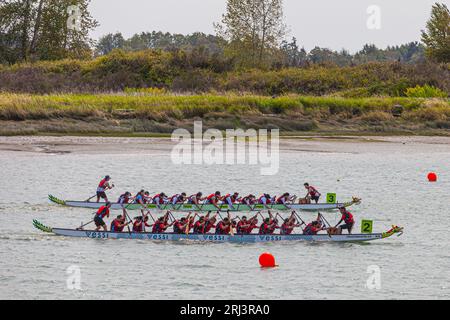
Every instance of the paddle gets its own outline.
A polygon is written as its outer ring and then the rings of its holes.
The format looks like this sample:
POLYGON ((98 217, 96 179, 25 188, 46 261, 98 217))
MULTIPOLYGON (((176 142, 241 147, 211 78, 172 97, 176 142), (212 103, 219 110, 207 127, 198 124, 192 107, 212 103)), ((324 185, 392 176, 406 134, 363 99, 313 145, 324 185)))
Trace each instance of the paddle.
POLYGON ((75 230, 81 230, 86 226, 94 222, 94 220, 91 220, 91 221, 85 224, 83 224, 78 228, 75 230))
POLYGON ((86 200, 85 201, 87 202, 91 202, 89 201, 97 196, 96 194, 94 195, 86 200))
POLYGON ((233 224, 233 220, 232 222, 230 212, 228 209, 227 213, 230 225, 230 232, 231 236, 234 236, 233 224))

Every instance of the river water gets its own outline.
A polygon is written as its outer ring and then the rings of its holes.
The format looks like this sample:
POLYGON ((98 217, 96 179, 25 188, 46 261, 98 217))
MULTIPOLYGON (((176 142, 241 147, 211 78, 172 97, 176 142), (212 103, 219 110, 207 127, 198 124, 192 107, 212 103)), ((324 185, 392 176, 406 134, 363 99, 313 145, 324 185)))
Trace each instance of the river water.
MULTIPOLYGON (((450 138, 386 138, 381 141, 366 139, 296 139, 282 141, 279 173, 273 176, 261 176, 259 167, 243 165, 205 165, 173 166, 169 155, 173 144, 163 139, 17 137, 0 139, 1 186, 0 191, 0 299, 13 299, 253 299, 450 299, 450 237, 449 233, 450 197, 450 138), (92 218, 90 210, 59 207, 48 203, 46 194, 51 193, 62 198, 82 200, 93 194, 100 175, 112 175, 117 188, 110 193, 114 200, 124 189, 134 192, 143 187, 155 193, 195 192, 199 190, 250 193, 279 193, 286 190, 303 196, 303 182, 308 181, 324 193, 336 192, 339 200, 346 200, 355 195, 363 199, 362 204, 351 209, 358 221, 355 231, 360 229, 359 221, 364 218, 374 220, 374 231, 387 231, 393 223, 405 227, 403 236, 366 244, 306 243, 236 244, 188 243, 157 243, 139 240, 98 240, 66 238, 43 234, 32 227, 32 220, 37 219, 50 226, 72 228, 92 218), (271 270, 259 269, 258 256, 267 250, 276 257, 279 267, 271 270), (438 183, 429 183, 425 177, 430 170, 440 175, 438 183), (68 285, 68 281, 79 274, 80 287, 68 285), (379 287, 367 285, 368 278, 380 280, 379 287), (379 269, 379 276, 371 271, 379 269)), ((339 216, 334 212, 324 214, 331 223, 337 222, 339 216)), ((304 213, 304 219, 312 220, 315 215, 304 213)))

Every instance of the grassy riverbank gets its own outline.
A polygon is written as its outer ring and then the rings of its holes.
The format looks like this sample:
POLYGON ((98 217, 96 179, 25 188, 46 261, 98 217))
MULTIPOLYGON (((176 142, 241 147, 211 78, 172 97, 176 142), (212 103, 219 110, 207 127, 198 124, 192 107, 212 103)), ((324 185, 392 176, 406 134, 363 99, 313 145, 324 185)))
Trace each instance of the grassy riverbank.
POLYGON ((330 96, 317 97, 313 96, 285 95, 276 98, 254 95, 216 95, 212 94, 196 95, 177 95, 160 92, 143 93, 102 94, 63 94, 47 95, 13 94, 6 93, 0 94, 0 135, 48 134, 116 135, 121 136, 170 134, 176 128, 192 129, 193 120, 202 120, 205 128, 227 129, 232 128, 280 128, 283 135, 291 135, 296 133, 329 134, 448 134, 450 127, 450 104, 448 99, 395 98, 391 97, 349 98, 330 96))

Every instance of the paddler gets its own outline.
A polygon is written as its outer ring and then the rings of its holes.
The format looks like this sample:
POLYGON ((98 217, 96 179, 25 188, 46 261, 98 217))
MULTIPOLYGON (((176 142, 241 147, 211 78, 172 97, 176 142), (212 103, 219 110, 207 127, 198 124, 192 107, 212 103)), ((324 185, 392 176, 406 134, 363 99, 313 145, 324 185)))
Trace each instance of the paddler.
POLYGON ((167 195, 163 192, 161 192, 153 197, 153 204, 162 205, 168 203, 169 199, 168 201, 167 195))
POLYGON ((198 192, 197 194, 189 196, 188 199, 188 204, 194 204, 199 205, 201 202, 202 201, 206 200, 206 198, 203 198, 203 196, 202 192, 198 192))
POLYGON ((208 213, 205 217, 205 223, 202 232, 202 234, 208 234, 212 228, 216 228, 216 226, 215 224, 217 220, 217 213, 212 217, 210 217, 210 213, 208 213))
POLYGON ((234 208, 234 206, 233 205, 239 201, 239 193, 237 192, 236 191, 233 195, 229 194, 225 195, 222 199, 224 205, 225 204, 229 205, 230 208, 234 208))
POLYGON ((108 199, 106 194, 106 190, 109 190, 113 188, 114 186, 114 184, 110 184, 111 177, 108 175, 107 174, 100 182, 97 188, 97 192, 96 193, 97 197, 97 201, 95 202, 99 203, 100 201, 100 199, 102 199, 106 202, 108 202, 108 199))
POLYGON ((207 221, 204 216, 201 216, 198 221, 195 222, 193 228, 193 233, 196 234, 202 234, 206 223, 207 221))
POLYGON ((126 223, 126 219, 125 215, 118 215, 116 219, 113 220, 110 227, 110 231, 113 232, 119 232, 117 233, 123 232, 123 230, 127 225, 131 223, 131 221, 127 222, 126 223))
POLYGON ((165 215, 159 218, 154 224, 152 229, 152 233, 156 234, 160 234, 166 232, 167 229, 173 225, 168 222, 168 218, 170 213, 169 210, 165 215))
POLYGON ((127 214, 126 210, 126 206, 130 201, 132 197, 131 193, 127 191, 119 197, 117 203, 121 206, 123 211, 123 215, 126 216, 127 214))
POLYGON ((142 190, 135 195, 134 201, 136 204, 140 204, 144 207, 146 207, 146 204, 149 203, 150 199, 150 194, 148 191, 142 190))
POLYGON ((227 217, 226 217, 216 225, 216 232, 214 233, 221 235, 226 235, 230 234, 232 226, 232 224, 231 220, 227 217))
POLYGON ((261 204, 268 205, 272 204, 272 200, 270 195, 268 194, 264 194, 258 199, 258 203, 261 204))
POLYGON ((276 204, 281 204, 285 205, 289 202, 291 201, 290 194, 288 193, 284 193, 284 194, 277 198, 276 200, 276 204))
POLYGON ((301 224, 298 224, 294 213, 293 211, 291 215, 289 218, 285 219, 280 229, 280 234, 283 235, 288 235, 292 234, 293 230, 296 228, 301 226, 301 224))
POLYGON ((355 222, 354 219, 353 214, 348 211, 344 206, 340 206, 339 210, 342 215, 341 219, 337 224, 335 227, 336 229, 339 226, 339 227, 340 231, 341 234, 342 232, 342 230, 348 230, 348 233, 351 234, 355 222), (344 225, 340 226, 341 223, 344 222, 344 225))
POLYGON ((108 201, 105 205, 100 207, 96 213, 95 217, 94 218, 94 222, 96 226, 96 231, 99 231, 101 227, 102 228, 103 228, 105 232, 107 231, 107 227, 103 219, 105 216, 109 218, 110 213, 111 203, 109 202, 108 201))
POLYGON ((261 225, 259 230, 259 234, 273 234, 275 230, 280 228, 278 225, 278 220, 274 218, 271 212, 269 210, 269 218, 266 218, 261 225))
POLYGON ((215 206, 216 208, 220 210, 219 205, 218 207, 218 203, 221 199, 222 201, 221 192, 219 191, 214 192, 216 193, 209 195, 210 196, 206 197, 205 204, 211 204, 215 206))
POLYGON ((256 196, 253 195, 253 194, 249 194, 251 195, 246 196, 241 199, 241 203, 247 205, 252 205, 256 204, 257 200, 256 202, 256 196))
POLYGON ((246 216, 243 216, 237 224, 236 226, 236 230, 237 234, 249 234, 251 233, 253 229, 257 228, 256 223, 257 225, 257 215, 249 219, 248 220, 246 216))
POLYGON ((187 222, 187 218, 185 217, 183 217, 179 220, 175 220, 173 223, 173 229, 174 233, 178 234, 182 234, 185 233, 186 226, 187 222))
POLYGON ((309 185, 309 183, 305 183, 304 186, 307 191, 305 198, 311 201, 315 201, 316 205, 318 203, 321 195, 318 190, 314 187, 309 185))
POLYGON ((148 222, 149 218, 147 214, 146 216, 139 216, 135 218, 135 221, 133 225, 133 232, 140 233, 145 231, 145 227, 152 227, 152 225, 148 224, 148 222))
POLYGON ((183 204, 187 199, 186 193, 184 192, 180 194, 177 194, 173 195, 170 199, 170 203, 173 205, 179 204, 183 204))

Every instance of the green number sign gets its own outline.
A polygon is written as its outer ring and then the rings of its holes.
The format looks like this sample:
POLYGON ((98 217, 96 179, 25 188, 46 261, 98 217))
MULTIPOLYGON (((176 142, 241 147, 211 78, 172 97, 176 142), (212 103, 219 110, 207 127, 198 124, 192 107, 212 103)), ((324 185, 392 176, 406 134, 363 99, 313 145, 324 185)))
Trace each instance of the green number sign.
POLYGON ((361 225, 361 233, 365 234, 369 234, 372 233, 373 225, 373 221, 371 220, 362 220, 361 225))
POLYGON ((336 198, 336 193, 328 193, 326 198, 327 202, 327 203, 332 204, 336 203, 337 197, 336 198))

